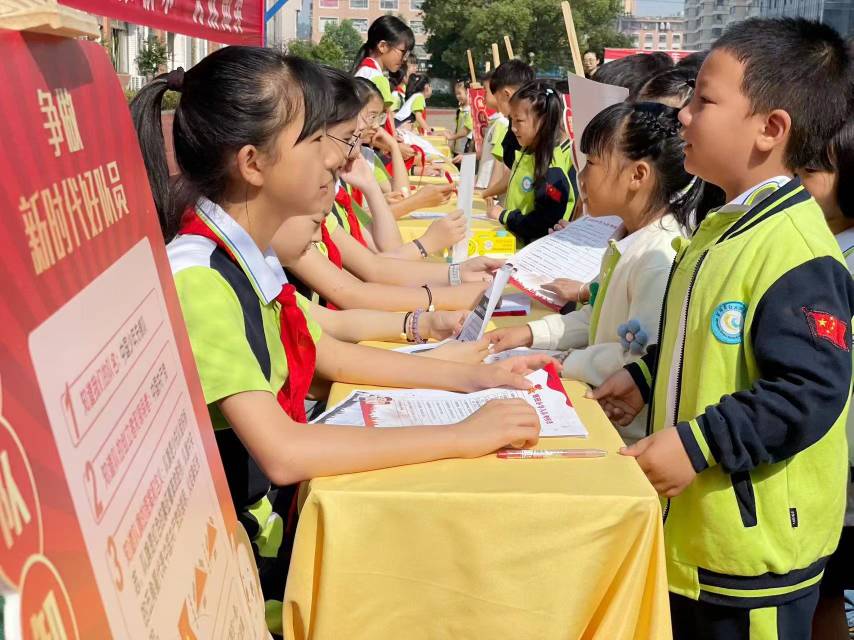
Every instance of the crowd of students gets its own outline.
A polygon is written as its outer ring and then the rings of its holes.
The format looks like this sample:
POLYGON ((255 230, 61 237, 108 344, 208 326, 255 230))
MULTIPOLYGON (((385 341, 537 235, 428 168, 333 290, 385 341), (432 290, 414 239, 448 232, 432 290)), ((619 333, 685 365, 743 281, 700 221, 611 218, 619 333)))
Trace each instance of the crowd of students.
MULTIPOLYGON (((540 427, 535 412, 523 401, 493 401, 459 424, 383 430, 306 425, 333 382, 469 391, 500 386, 527 388, 525 374, 555 361, 543 355, 482 363, 487 353, 523 346, 561 351, 563 376, 585 382, 626 441, 622 454, 634 457, 661 497, 673 627, 675 638, 788 638, 844 638, 843 590, 854 586, 854 515, 846 425, 852 380, 851 323, 854 312, 854 105, 852 53, 832 28, 803 20, 750 20, 733 25, 710 49, 674 65, 667 55, 641 54, 589 69, 594 80, 628 87, 630 98, 599 113, 573 142, 565 123, 563 94, 520 60, 509 60, 484 79, 487 105, 497 110, 484 137, 477 181, 491 216, 527 245, 584 215, 620 217, 622 223, 593 282, 558 280, 546 286, 565 301, 564 313, 490 333, 477 343, 454 342, 419 356, 358 345, 365 340, 420 342, 454 336, 503 261, 478 257, 454 265, 430 259, 464 238, 467 225, 458 211, 436 221, 417 239, 404 243, 397 220, 418 209, 448 202, 454 187, 424 186, 413 193, 408 178, 431 170, 418 147, 404 142, 404 130, 432 133, 426 110, 432 87, 410 56, 415 36, 400 19, 387 15, 374 22, 351 75, 267 49, 227 46, 192 67, 163 75, 138 92, 132 110, 194 355, 238 517, 254 542, 271 632, 281 633, 281 605, 296 522, 296 484, 310 478, 455 457, 477 457, 503 448, 535 445, 540 427), (160 119, 161 100, 167 89, 180 91, 172 138, 180 176, 169 176, 160 119), (572 143, 588 156, 583 172, 575 173, 572 143)), ((456 154, 470 151, 473 128, 465 83, 457 83, 457 126, 445 136, 456 154)))

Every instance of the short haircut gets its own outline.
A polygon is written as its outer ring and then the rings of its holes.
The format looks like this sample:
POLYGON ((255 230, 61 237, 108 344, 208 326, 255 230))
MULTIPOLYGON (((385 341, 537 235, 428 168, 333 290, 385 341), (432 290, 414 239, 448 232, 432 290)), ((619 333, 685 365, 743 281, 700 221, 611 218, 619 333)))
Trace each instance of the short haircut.
POLYGON ((597 82, 623 87, 629 89, 629 98, 634 99, 644 85, 652 76, 665 70, 673 67, 673 61, 668 55, 661 52, 654 52, 650 54, 636 54, 624 57, 600 66, 592 76, 591 79, 597 82))
POLYGON ((835 134, 827 145, 812 163, 806 169, 810 171, 834 172, 838 174, 837 182, 837 202, 840 209, 847 218, 854 218, 854 110, 851 111, 846 122, 835 134))
POLYGON ((733 55, 743 66, 742 92, 749 100, 753 114, 769 113, 777 108, 786 111, 792 120, 791 131, 784 155, 785 165, 792 171, 808 167, 821 154, 836 131, 841 128, 846 119, 851 92, 850 78, 851 60, 844 41, 834 29, 824 24, 799 18, 766 19, 754 18, 732 25, 712 47, 712 51, 721 50, 733 55))
POLYGON ((535 75, 534 71, 528 64, 517 59, 512 59, 501 64, 494 70, 490 80, 490 86, 493 93, 496 93, 506 87, 513 87, 517 88, 535 79, 535 75))

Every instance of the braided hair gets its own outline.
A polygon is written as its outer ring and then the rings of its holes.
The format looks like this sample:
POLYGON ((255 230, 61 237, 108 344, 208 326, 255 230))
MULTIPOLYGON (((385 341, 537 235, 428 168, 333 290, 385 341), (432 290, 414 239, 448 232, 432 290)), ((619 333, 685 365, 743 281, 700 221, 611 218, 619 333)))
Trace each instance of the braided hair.
POLYGON ((686 230, 690 227, 691 214, 695 211, 703 193, 703 181, 684 170, 684 143, 679 134, 678 110, 663 104, 650 102, 624 103, 610 106, 596 115, 586 127, 581 137, 580 149, 584 154, 606 157, 615 150, 633 161, 647 160, 654 171, 655 185, 648 207, 648 213, 667 207, 678 221, 686 230))
POLYGON ((545 179, 553 158, 555 148, 559 145, 563 138, 563 122, 565 103, 563 98, 551 82, 536 80, 523 85, 513 96, 510 102, 511 106, 515 106, 522 102, 527 102, 532 113, 538 119, 537 133, 534 141, 527 150, 534 156, 534 183, 538 184, 545 179))

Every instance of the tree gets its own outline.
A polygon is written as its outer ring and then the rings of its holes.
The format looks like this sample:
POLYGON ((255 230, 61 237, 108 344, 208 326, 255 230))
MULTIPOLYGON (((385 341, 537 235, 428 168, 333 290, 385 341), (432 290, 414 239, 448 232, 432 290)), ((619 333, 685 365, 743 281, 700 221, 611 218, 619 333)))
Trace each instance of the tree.
POLYGON ((319 43, 315 44, 307 41, 295 40, 290 41, 287 46, 288 54, 311 60, 341 69, 345 68, 344 52, 339 45, 324 35, 321 39, 319 43))
MULTIPOLYGON (((571 56, 560 7, 560 0, 424 0, 425 27, 430 33, 426 49, 432 54, 433 74, 448 77, 468 77, 466 49, 471 49, 477 66, 482 67, 482 61, 491 60, 491 43, 499 43, 502 59, 506 59, 502 36, 508 35, 518 56, 525 60, 531 52, 539 69, 544 70, 570 66, 571 56)), ((622 0, 574 0, 573 5, 573 16, 581 49, 620 45, 626 41, 613 27, 622 10, 622 0)))
POLYGON ((347 66, 351 66, 355 59, 363 42, 362 37, 350 20, 344 20, 338 25, 330 25, 326 27, 324 34, 320 41, 327 39, 333 42, 342 50, 344 61, 347 66))
POLYGON ((157 39, 153 37, 144 44, 137 57, 136 62, 140 73, 150 80, 167 61, 167 47, 157 39))

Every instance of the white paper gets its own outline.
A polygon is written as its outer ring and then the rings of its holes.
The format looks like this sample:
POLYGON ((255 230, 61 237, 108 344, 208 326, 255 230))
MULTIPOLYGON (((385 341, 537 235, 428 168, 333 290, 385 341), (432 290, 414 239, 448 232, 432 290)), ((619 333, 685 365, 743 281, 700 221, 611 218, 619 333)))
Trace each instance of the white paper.
POLYGON ((513 271, 513 265, 505 264, 495 274, 493 282, 483 295, 476 306, 468 315, 459 334, 458 339, 462 341, 476 341, 481 339, 505 288, 513 271))
POLYGON ((468 257, 468 248, 471 226, 475 178, 476 154, 464 154, 462 158, 460 177, 457 193, 457 206, 462 209, 466 220, 466 236, 453 246, 452 261, 456 263, 465 261, 468 257))
POLYGON ((426 157, 438 157, 443 164, 446 159, 444 155, 438 151, 436 147, 424 138, 414 133, 410 130, 398 128, 397 131, 405 144, 418 146, 425 152, 426 157))
POLYGON ((532 391, 505 389, 493 389, 467 394, 422 389, 412 390, 353 391, 345 400, 322 415, 315 422, 336 425, 367 426, 382 428, 427 425, 447 425, 457 423, 467 418, 490 400, 501 399, 523 399, 536 410, 540 421, 540 437, 586 437, 588 432, 564 394, 548 387, 546 370, 539 370, 527 376, 534 386, 532 391))
POLYGON ((621 87, 599 83, 571 73, 568 79, 571 101, 573 128, 575 134, 574 155, 576 169, 580 173, 586 163, 586 156, 580 150, 580 141, 584 130, 591 120, 601 111, 611 105, 625 101, 629 94, 628 89, 621 87))
POLYGON ((523 294, 504 294, 501 299, 493 314, 493 317, 502 315, 509 316, 518 316, 529 315, 531 311, 531 298, 523 294))
POLYGON ((541 285, 563 278, 589 283, 598 275, 603 257, 609 240, 617 234, 622 222, 620 218, 613 216, 594 218, 586 215, 559 231, 541 238, 525 247, 513 256, 510 261, 516 269, 513 278, 525 291, 553 305, 561 304, 560 300, 550 292, 541 289, 541 285))

